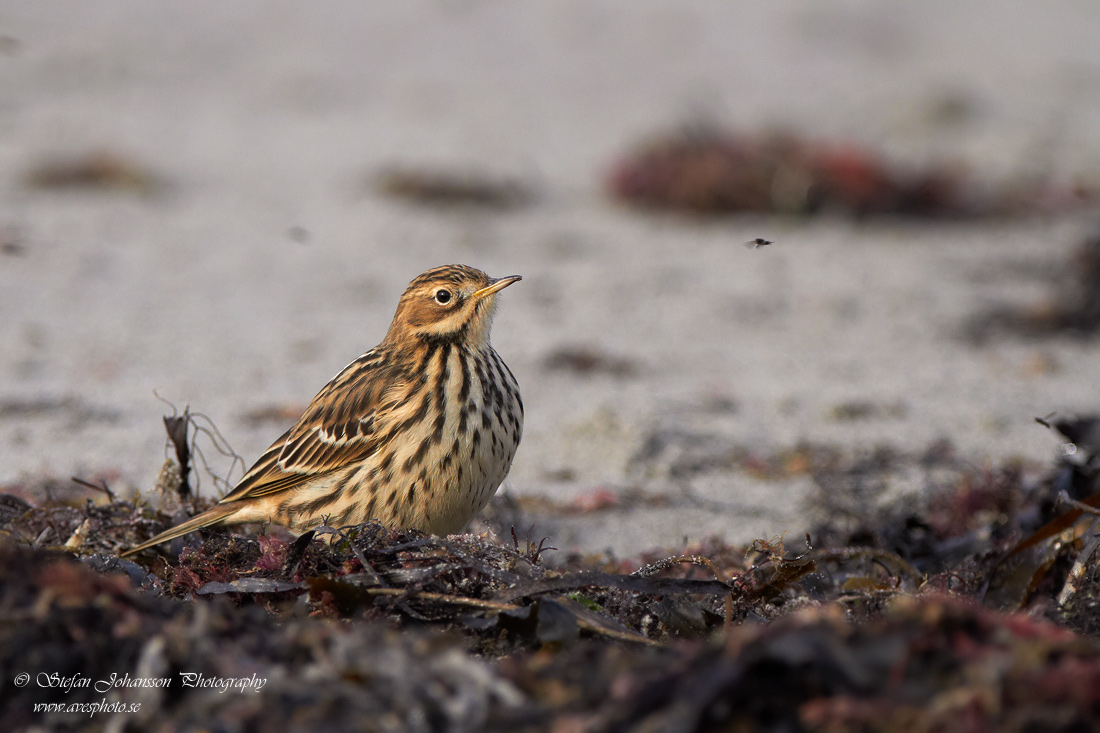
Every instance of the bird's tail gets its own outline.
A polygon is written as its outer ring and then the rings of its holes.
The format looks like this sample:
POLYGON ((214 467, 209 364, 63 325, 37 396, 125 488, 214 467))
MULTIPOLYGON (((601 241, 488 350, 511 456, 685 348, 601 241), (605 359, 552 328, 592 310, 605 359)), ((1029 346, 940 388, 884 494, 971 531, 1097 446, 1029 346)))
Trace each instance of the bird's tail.
POLYGON ((219 504, 204 512, 120 554, 119 557, 124 557, 173 539, 177 538, 204 527, 223 522, 242 508, 236 501, 224 504, 219 504))

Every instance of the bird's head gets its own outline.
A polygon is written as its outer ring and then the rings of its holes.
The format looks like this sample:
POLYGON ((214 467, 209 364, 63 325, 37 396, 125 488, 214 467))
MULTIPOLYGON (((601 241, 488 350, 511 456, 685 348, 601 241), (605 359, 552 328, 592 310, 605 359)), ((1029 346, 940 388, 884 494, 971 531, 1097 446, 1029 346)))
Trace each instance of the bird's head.
POLYGON ((409 285, 401 297, 386 340, 402 339, 410 336, 423 340, 461 339, 475 348, 481 348, 488 345, 496 295, 500 290, 521 279, 518 275, 494 279, 477 269, 462 265, 448 265, 431 269, 414 279, 409 285))

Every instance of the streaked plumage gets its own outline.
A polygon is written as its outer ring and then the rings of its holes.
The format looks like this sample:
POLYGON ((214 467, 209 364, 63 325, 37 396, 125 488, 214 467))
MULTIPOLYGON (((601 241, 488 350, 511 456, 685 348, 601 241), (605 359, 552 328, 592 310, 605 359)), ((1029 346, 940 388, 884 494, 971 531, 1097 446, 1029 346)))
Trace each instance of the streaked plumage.
POLYGON ((384 341, 348 365, 317 394, 298 421, 269 448, 229 494, 213 508, 131 550, 126 555, 215 523, 276 522, 301 532, 326 523, 331 526, 354 524, 375 518, 387 524, 439 534, 459 532, 488 501, 509 470, 522 433, 523 409, 515 377, 489 344, 496 292, 520 279, 518 275, 494 280, 475 268, 453 265, 432 269, 413 280, 403 294, 384 341))

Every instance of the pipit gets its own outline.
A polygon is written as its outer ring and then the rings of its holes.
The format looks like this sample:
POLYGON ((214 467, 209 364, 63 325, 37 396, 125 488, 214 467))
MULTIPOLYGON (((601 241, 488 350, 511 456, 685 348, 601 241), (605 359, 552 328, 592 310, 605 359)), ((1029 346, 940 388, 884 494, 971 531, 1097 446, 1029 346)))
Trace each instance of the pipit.
POLYGON ((321 525, 342 526, 378 519, 384 524, 442 535, 461 531, 490 498, 508 473, 522 435, 523 407, 515 377, 489 343, 497 292, 522 278, 518 275, 495 279, 472 267, 452 265, 433 268, 413 280, 401 296, 392 322, 382 342, 344 368, 314 398, 298 421, 271 445, 229 494, 211 509, 129 550, 130 554, 216 523, 275 522, 301 533, 321 525))

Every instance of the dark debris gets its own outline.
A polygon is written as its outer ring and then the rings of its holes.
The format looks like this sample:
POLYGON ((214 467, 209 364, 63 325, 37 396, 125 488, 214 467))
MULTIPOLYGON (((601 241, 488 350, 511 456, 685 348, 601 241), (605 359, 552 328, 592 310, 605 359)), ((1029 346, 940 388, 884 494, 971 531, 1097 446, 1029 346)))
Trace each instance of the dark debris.
POLYGON ((1044 301, 1021 307, 1001 306, 979 314, 971 319, 964 328, 965 336, 977 343, 983 343, 998 335, 1012 335, 1030 338, 1046 338, 1063 335, 1085 339, 1095 337, 1100 331, 1100 231, 1082 241, 1068 260, 1062 264, 1051 285, 1050 294, 1044 301))
POLYGON ((160 177, 124 155, 113 151, 101 150, 66 156, 57 156, 44 160, 28 169, 24 175, 24 182, 29 188, 49 190, 114 190, 148 194, 164 187, 164 183, 160 177))
POLYGON ((588 376, 602 374, 617 378, 633 377, 638 371, 638 364, 627 358, 609 354, 588 346, 571 345, 560 347, 550 352, 543 360, 543 367, 549 371, 567 372, 579 375, 588 376))
POLYGON ((521 208, 533 202, 536 197, 534 191, 528 184, 512 178, 496 177, 481 172, 436 168, 395 167, 383 171, 375 180, 376 190, 389 197, 425 206, 442 207, 474 207, 492 210, 505 211, 521 208))
POLYGON ((743 470, 802 472, 822 486, 824 520, 804 538, 759 540, 746 548, 711 539, 672 555, 656 551, 633 559, 557 554, 543 542, 470 535, 436 538, 370 523, 351 528, 321 528, 293 542, 275 534, 205 530, 176 554, 147 550, 132 562, 118 560, 117 551, 168 526, 172 519, 141 504, 106 500, 32 505, 18 498, 2 499, 0 552, 1 728, 45 725, 54 729, 98 729, 108 717, 32 713, 33 702, 141 701, 141 710, 117 721, 121 729, 202 727, 217 719, 221 730, 364 728, 370 730, 955 730, 1086 730, 1100 715, 1100 571, 1096 571, 1098 478, 1087 422, 1051 418, 1051 424, 1080 438, 1079 451, 1036 475, 1020 466, 969 468, 940 444, 917 456, 883 449, 854 457, 810 446, 773 460, 726 454, 743 470), (932 487, 928 499, 878 506, 861 499, 887 473, 915 459, 954 478, 932 487), (169 689, 119 688, 104 695, 85 689, 13 685, 15 670, 104 679, 112 674, 175 679, 169 689), (261 691, 184 688, 179 673, 267 680, 261 691))
POLYGON ((853 143, 813 140, 789 133, 743 134, 696 126, 652 138, 621 157, 611 168, 605 185, 614 198, 639 208, 703 215, 717 215, 745 212, 811 214, 821 211, 838 211, 854 215, 899 215, 924 218, 970 218, 1046 213, 1078 207, 1094 195, 1068 182, 1023 180, 988 191, 957 166, 939 165, 920 171, 904 170, 888 162, 883 155, 853 143))

